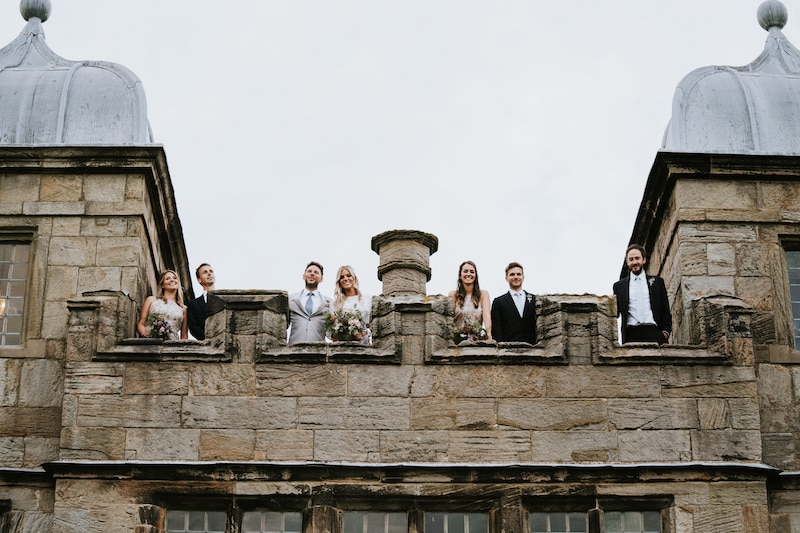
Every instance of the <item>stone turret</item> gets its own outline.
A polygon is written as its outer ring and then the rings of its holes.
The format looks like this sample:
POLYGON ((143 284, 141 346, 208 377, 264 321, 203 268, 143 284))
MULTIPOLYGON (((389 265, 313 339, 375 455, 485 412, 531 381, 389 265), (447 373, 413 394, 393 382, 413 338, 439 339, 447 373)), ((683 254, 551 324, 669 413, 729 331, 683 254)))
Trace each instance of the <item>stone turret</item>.
POLYGON ((391 230, 372 237, 372 248, 380 257, 378 272, 378 277, 383 283, 383 295, 388 296, 404 296, 419 295, 424 296, 426 292, 426 283, 431 279, 430 256, 438 250, 438 238, 434 235, 413 230, 391 230))

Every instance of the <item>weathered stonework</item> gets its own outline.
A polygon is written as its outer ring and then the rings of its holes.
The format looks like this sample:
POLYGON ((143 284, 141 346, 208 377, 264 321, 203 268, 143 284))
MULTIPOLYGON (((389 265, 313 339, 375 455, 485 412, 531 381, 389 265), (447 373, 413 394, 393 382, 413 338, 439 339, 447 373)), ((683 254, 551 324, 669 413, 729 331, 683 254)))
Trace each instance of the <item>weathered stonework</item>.
POLYGON ((340 533, 342 509, 380 510, 387 501, 416 520, 443 501, 451 508, 468 508, 477 501, 511 531, 523 533, 526 513, 541 502, 568 502, 586 511, 591 523, 601 524, 604 510, 641 501, 660 512, 665 533, 781 532, 800 523, 798 468, 800 358, 794 348, 783 251, 788 238, 800 240, 800 173, 790 159, 767 156, 718 157, 659 153, 633 237, 653 252, 647 265, 666 279, 675 320, 674 343, 618 345, 615 301, 605 295, 537 295, 537 343, 452 343, 452 300, 426 294, 430 256, 439 244, 434 236, 416 231, 390 231, 375 237, 372 244, 379 254, 385 293, 373 298, 373 346, 346 343, 286 344, 287 296, 284 290, 231 290, 210 292, 205 342, 134 339, 138 305, 154 289, 157 271, 171 266, 190 279, 163 151, 158 148, 131 148, 125 157, 104 148, 39 148, 35 166, 23 151, 0 149, 0 231, 21 232, 34 248, 23 346, 0 348, 0 509, 8 527, 23 531, 163 531, 165 510, 199 504, 233 511, 235 504, 257 508, 267 502, 303 510, 307 533, 340 533), (91 173, 75 170, 90 161, 105 168, 91 173))

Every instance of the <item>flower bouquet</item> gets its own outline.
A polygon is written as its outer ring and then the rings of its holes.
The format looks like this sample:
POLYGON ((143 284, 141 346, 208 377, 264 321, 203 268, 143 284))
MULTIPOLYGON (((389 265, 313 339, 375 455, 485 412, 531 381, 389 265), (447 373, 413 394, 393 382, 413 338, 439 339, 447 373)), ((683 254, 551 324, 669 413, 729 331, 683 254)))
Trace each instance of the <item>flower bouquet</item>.
POLYGON ((166 315, 162 313, 151 313, 148 317, 147 324, 148 328, 148 337, 157 339, 168 340, 172 338, 174 333, 173 325, 166 319, 166 315))
POLYGON ((328 337, 334 341, 354 341, 369 344, 371 341, 371 335, 360 311, 356 309, 336 309, 325 312, 325 326, 328 337))
POLYGON ((466 318, 461 322, 461 327, 455 329, 455 336, 458 342, 469 341, 479 341, 486 340, 488 336, 486 331, 481 321, 477 320, 471 320, 466 318))

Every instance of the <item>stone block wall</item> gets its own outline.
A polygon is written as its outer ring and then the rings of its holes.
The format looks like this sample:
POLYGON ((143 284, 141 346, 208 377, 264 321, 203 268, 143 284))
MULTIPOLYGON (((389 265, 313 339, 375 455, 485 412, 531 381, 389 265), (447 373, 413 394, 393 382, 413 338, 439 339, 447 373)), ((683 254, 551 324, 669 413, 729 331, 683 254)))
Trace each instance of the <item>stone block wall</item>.
POLYGON ((122 149, 109 147, 81 148, 56 147, 40 148, 0 148, 0 240, 31 243, 21 345, 0 346, 0 467, 32 468, 57 458, 60 440, 65 361, 69 358, 67 337, 73 333, 72 356, 81 351, 89 361, 92 353, 132 335, 136 311, 135 304, 153 291, 158 270, 177 265, 185 280, 189 277, 163 151, 159 147, 122 149), (69 322, 71 311, 102 317, 99 323, 80 340, 77 326, 69 322), (109 292, 131 296, 94 301, 82 310, 70 309, 74 299, 85 294, 101 295, 109 292))
MULTIPOLYGON (((381 233, 371 244, 381 256, 382 296, 374 298, 374 346, 346 343, 285 345, 287 298, 285 291, 216 291, 210 299, 206 342, 131 339, 139 301, 154 290, 157 270, 176 266, 182 277, 190 279, 174 201, 161 149, 114 161, 118 170, 68 171, 71 165, 93 165, 96 154, 74 149, 51 149, 44 170, 24 170, 26 158, 0 159, 0 231, 26 231, 34 247, 24 346, 0 349, 0 489, 0 511, 17 525, 52 520, 55 530, 117 530, 159 531, 165 494, 210 491, 223 500, 238 493, 307 496, 308 513, 337 532, 330 479, 370 497, 385 491, 398 495, 495 494, 499 501, 578 493, 589 498, 663 498, 664 523, 676 531, 766 531, 798 519, 788 480, 777 489, 784 503, 767 517, 767 491, 776 470, 797 471, 799 357, 788 339, 784 244, 799 233, 800 208, 769 179, 688 179, 686 164, 648 190, 634 237, 652 251, 649 269, 666 277, 676 323, 674 345, 618 345, 615 301, 604 295, 537 295, 538 343, 451 343, 452 305, 448 297, 425 295, 429 257, 439 244, 435 236, 408 230, 381 233), (292 466, 273 479, 266 464, 374 465, 330 477, 288 481, 299 470, 292 466), (30 502, 30 483, 2 477, 3 471, 29 468, 52 480, 39 503, 30 502), (469 479, 444 475, 438 485, 426 484, 441 472, 409 473, 415 464, 446 468, 480 465, 492 472, 472 472, 469 479), (517 465, 557 465, 558 473, 526 472, 537 481, 511 479, 517 465), (373 487, 365 478, 372 467, 405 465, 373 487), (206 474, 204 465, 234 464, 243 471, 206 474), (566 479, 598 464, 610 469, 568 483, 566 479), (82 496, 97 496, 101 504, 87 511, 82 496), (483 475, 492 479, 489 490, 475 484, 483 475), (136 469, 142 465, 157 465, 150 474, 136 469), (648 471, 652 464, 668 465, 665 471, 648 471), (5 164, 18 170, 1 174, 5 164)), ((501 506, 519 510, 500 519, 521 526, 523 503, 501 506)))
MULTIPOLYGON (((501 531, 525 532, 530 512, 555 499, 589 511, 589 516, 602 518, 603 511, 617 509, 621 501, 647 501, 661 509, 663 532, 732 533, 786 532, 790 529, 770 529, 770 525, 788 524, 788 515, 769 515, 766 490, 756 468, 750 471, 721 467, 697 467, 695 471, 673 471, 653 466, 621 476, 610 468, 596 467, 574 472, 546 466, 522 466, 510 470, 477 465, 450 467, 443 465, 375 465, 367 470, 351 465, 252 465, 230 463, 223 466, 203 465, 194 470, 191 484, 174 479, 174 469, 160 465, 98 465, 90 469, 53 465, 60 497, 56 513, 57 531, 153 533, 163 531, 166 509, 184 508, 188 500, 194 508, 226 511, 232 516, 247 510, 263 508, 265 499, 278 509, 302 512, 307 533, 342 533, 342 511, 356 509, 407 511, 410 522, 422 523, 422 513, 429 510, 458 509, 488 513, 501 531), (93 505, 87 509, 85 498, 93 494, 93 505)), ((411 525, 409 531, 422 532, 422 527, 411 525)))
POLYGON ((762 459, 757 379, 752 366, 736 366, 727 354, 711 354, 705 349, 640 347, 633 351, 610 344, 614 308, 604 297, 541 296, 540 342, 537 346, 487 343, 454 346, 449 339, 452 310, 445 297, 420 297, 417 302, 376 298, 375 307, 384 325, 377 328, 374 348, 344 343, 287 346, 278 337, 285 337, 287 296, 281 291, 217 291, 218 310, 211 316, 207 342, 179 341, 160 344, 84 345, 101 324, 115 332, 109 321, 124 320, 124 295, 102 294, 73 301, 64 385, 64 405, 60 460, 371 462, 520 463, 618 463, 721 461, 756 463, 762 459))
POLYGON ((762 446, 765 463, 796 471, 800 466, 796 451, 800 442, 800 420, 792 414, 800 407, 799 384, 796 373, 800 352, 795 348, 785 250, 796 249, 800 241, 800 172, 794 157, 757 155, 678 154, 660 153, 653 167, 632 239, 645 244, 652 252, 649 267, 666 278, 676 326, 674 336, 677 343, 696 344, 703 328, 713 325, 697 319, 697 311, 711 301, 738 302, 745 314, 728 325, 717 323, 716 330, 727 330, 726 341, 736 353, 737 364, 753 366, 758 382, 762 446), (737 339, 736 331, 745 315, 749 315, 751 340, 737 339))

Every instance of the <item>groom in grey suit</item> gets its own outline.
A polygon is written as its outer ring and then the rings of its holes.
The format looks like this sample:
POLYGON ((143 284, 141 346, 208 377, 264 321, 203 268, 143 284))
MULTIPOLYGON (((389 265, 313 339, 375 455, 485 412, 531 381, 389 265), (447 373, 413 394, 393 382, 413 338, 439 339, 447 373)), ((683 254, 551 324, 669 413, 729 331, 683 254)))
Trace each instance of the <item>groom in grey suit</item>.
POLYGON ((321 264, 311 260, 307 265, 303 275, 305 287, 301 292, 290 295, 289 300, 288 316, 289 330, 288 344, 294 344, 302 342, 322 342, 325 338, 324 312, 328 309, 331 299, 319 293, 318 286, 323 278, 323 268, 321 264))

